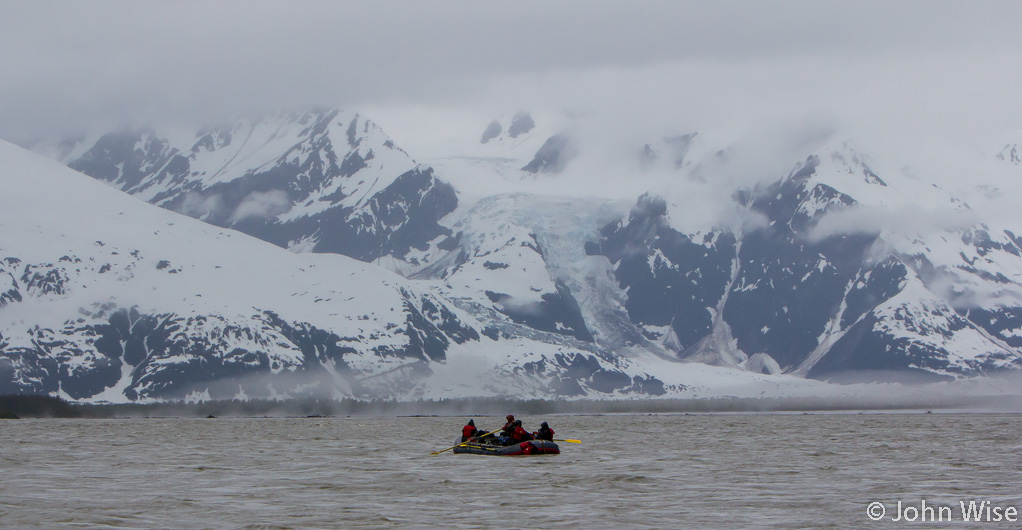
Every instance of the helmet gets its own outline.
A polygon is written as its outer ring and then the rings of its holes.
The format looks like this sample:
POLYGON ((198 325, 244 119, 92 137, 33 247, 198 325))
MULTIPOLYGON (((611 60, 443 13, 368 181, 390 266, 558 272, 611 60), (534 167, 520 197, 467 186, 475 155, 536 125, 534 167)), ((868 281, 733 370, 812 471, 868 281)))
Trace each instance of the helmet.
POLYGON ((544 422, 541 423, 541 428, 549 428, 548 423, 544 421, 544 422))
POLYGON ((513 423, 517 426, 522 426, 522 422, 521 420, 517 420, 513 423))
POLYGON ((468 422, 468 425, 475 426, 474 421, 474 419, 470 419, 468 422))
POLYGON ((506 420, 510 422, 515 420, 514 416, 511 414, 510 414, 506 416, 506 420))

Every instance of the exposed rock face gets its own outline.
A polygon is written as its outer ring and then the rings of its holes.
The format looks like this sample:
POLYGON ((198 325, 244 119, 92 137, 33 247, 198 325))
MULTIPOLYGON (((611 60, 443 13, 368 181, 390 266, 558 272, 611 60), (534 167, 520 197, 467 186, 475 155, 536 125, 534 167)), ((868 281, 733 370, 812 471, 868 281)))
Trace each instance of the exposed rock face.
POLYGON ((512 138, 516 138, 521 135, 529 132, 533 130, 535 126, 532 116, 526 112, 517 112, 513 118, 508 129, 508 136, 512 138))
POLYGON ((538 151, 532 161, 523 167, 522 170, 533 174, 542 173, 558 173, 562 171, 575 154, 569 137, 563 134, 559 134, 549 137, 538 151))
POLYGON ((500 136, 503 131, 503 128, 497 120, 493 120, 487 127, 484 131, 480 142, 484 144, 500 136))

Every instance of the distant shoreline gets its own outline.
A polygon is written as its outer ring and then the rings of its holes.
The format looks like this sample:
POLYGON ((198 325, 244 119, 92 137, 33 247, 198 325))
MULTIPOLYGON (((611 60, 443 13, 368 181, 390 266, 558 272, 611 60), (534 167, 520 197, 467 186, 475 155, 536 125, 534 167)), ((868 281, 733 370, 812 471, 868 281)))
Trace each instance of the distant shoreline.
POLYGON ((986 412, 1022 412, 1022 396, 948 396, 920 398, 891 397, 791 398, 749 398, 727 397, 688 399, 606 400, 555 401, 551 400, 521 400, 489 397, 407 401, 342 399, 228 400, 189 403, 181 401, 175 402, 114 404, 77 404, 55 397, 40 395, 0 395, 0 418, 101 418, 166 417, 194 418, 215 417, 336 417, 351 416, 502 416, 510 411, 516 414, 585 414, 724 413, 872 412, 944 412, 963 411, 986 412))

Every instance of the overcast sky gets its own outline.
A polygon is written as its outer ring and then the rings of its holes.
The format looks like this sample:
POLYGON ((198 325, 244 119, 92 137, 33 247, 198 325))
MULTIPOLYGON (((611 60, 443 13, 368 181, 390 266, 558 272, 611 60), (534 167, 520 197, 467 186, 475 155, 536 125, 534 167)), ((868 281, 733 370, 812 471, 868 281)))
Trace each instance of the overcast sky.
POLYGON ((848 128, 898 129, 976 134, 998 133, 1022 127, 1022 2, 942 1, 539 1, 203 2, 2 1, 0 14, 0 137, 21 141, 81 128, 109 127, 118 122, 208 124, 248 110, 289 109, 318 104, 376 111, 388 132, 400 138, 400 115, 434 119, 449 111, 452 122, 477 120, 480 133, 489 117, 514 110, 596 112, 624 128, 662 131, 725 128, 792 120, 829 121, 848 128))

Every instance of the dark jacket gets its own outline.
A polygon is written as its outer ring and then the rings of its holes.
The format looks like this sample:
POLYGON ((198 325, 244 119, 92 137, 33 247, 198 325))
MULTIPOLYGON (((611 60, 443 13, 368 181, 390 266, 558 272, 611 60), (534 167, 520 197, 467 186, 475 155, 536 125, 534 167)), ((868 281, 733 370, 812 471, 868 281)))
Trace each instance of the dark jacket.
POLYGON ((555 431, 550 428, 544 423, 540 428, 535 434, 535 438, 539 440, 543 440, 552 441, 555 431))

